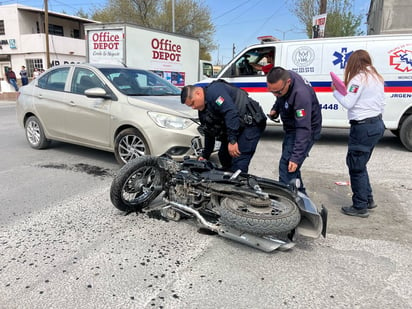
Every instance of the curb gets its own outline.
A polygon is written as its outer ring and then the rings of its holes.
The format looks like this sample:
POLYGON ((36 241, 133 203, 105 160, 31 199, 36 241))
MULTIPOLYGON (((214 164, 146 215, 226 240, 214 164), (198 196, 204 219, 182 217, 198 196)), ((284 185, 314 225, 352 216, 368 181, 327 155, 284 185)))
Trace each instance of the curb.
POLYGON ((0 105, 15 105, 16 103, 16 101, 6 100, 0 100, 0 105))

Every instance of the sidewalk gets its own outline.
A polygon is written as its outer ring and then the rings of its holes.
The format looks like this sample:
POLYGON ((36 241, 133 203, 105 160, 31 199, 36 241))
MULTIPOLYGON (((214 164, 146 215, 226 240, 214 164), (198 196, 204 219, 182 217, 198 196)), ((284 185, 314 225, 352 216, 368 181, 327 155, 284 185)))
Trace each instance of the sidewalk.
POLYGON ((17 97, 18 92, 4 92, 0 93, 0 103, 1 105, 10 104, 15 104, 17 97))
POLYGON ((16 101, 8 100, 0 100, 0 105, 15 105, 16 103, 16 101))
POLYGON ((18 94, 19 93, 14 91, 10 92, 5 91, 1 92, 0 90, 0 101, 3 100, 15 100, 17 98, 18 94))

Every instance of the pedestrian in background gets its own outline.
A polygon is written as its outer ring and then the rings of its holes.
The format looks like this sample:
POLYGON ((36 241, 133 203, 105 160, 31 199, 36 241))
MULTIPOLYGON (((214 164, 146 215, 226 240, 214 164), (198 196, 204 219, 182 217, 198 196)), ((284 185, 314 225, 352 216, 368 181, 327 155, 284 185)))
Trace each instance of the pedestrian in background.
POLYGON ((33 75, 33 79, 35 79, 39 77, 40 73, 41 72, 37 69, 39 68, 34 68, 33 75))
POLYGON ((223 169, 234 172, 238 170, 247 173, 250 162, 255 152, 259 140, 266 126, 266 117, 259 103, 250 98, 245 91, 232 85, 222 80, 218 80, 203 88, 198 86, 191 85, 183 87, 181 95, 181 102, 194 109, 198 110, 199 119, 201 123, 200 130, 204 133, 205 139, 205 146, 202 154, 199 159, 208 159, 214 149, 216 139, 222 143, 218 153, 219 159, 223 169))
POLYGON ((371 58, 368 52, 364 50, 357 50, 351 54, 347 63, 344 74, 344 83, 347 88, 347 95, 342 95, 332 83, 333 95, 343 107, 347 109, 347 113, 350 124, 350 131, 346 161, 349 171, 352 193, 352 206, 342 207, 342 212, 347 215, 362 217, 369 217, 369 210, 377 206, 374 201, 367 169, 367 164, 375 146, 384 133, 385 127, 382 118, 382 114, 384 110, 384 80, 372 64, 371 58))
POLYGON ((20 73, 19 73, 21 77, 21 81, 23 86, 28 84, 28 74, 24 65, 23 67, 22 65, 21 69, 20 73))
POLYGON ((9 67, 7 72, 6 73, 6 77, 8 82, 14 87, 15 91, 18 91, 19 89, 17 84, 17 80, 15 72, 13 71, 11 67, 9 67))
POLYGON ((322 116, 319 102, 315 93, 309 82, 295 72, 287 70, 281 67, 273 67, 269 72, 267 76, 267 89, 277 97, 276 101, 269 113, 270 118, 274 120, 280 115, 285 133, 282 146, 282 154, 279 163, 279 181, 288 185, 294 179, 300 179, 300 185, 298 190, 305 194, 307 193, 303 183, 300 170, 303 163, 314 143, 320 136, 322 121, 322 116))

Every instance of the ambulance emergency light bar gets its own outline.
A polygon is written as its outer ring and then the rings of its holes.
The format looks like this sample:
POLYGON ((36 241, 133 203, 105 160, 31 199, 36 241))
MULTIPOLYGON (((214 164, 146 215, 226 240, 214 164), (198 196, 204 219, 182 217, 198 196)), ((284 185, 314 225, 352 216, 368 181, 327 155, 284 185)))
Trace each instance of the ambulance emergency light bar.
POLYGON ((271 36, 261 36, 257 38, 261 43, 261 44, 273 42, 280 41, 278 38, 271 36))

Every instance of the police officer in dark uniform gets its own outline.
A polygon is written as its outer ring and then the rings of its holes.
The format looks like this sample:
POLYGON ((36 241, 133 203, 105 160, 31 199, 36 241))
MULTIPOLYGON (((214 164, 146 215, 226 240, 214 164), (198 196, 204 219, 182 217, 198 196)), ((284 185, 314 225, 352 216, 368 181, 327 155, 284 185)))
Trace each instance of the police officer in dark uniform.
POLYGON ((181 102, 194 109, 198 110, 199 118, 201 124, 198 130, 205 135, 205 145, 203 153, 199 159, 208 159, 214 150, 215 140, 220 140, 221 146, 218 155, 223 169, 234 172, 239 169, 243 172, 247 173, 250 162, 255 152, 260 137, 266 126, 266 117, 259 103, 251 99, 245 91, 229 84, 223 80, 218 80, 203 88, 198 86, 191 85, 183 87, 181 95, 181 102))
POLYGON ((300 179, 300 191, 306 194, 306 191, 302 181, 300 169, 315 141, 320 138, 322 120, 321 109, 315 93, 309 82, 293 71, 286 70, 281 67, 273 67, 267 76, 267 84, 268 90, 274 94, 277 98, 269 114, 271 119, 275 119, 280 115, 285 133, 282 148, 282 155, 279 164, 279 181, 288 184, 292 179, 300 179))

